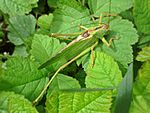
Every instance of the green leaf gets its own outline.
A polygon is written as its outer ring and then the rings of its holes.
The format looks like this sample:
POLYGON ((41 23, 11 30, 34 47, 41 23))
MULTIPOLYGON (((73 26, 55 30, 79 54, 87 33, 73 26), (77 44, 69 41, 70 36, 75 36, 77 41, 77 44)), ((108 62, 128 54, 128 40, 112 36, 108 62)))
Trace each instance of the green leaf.
POLYGON ((128 113, 129 111, 129 109, 131 101, 132 96, 133 80, 133 64, 130 64, 130 65, 126 74, 125 75, 125 76, 122 81, 120 85, 119 84, 118 92, 115 103, 115 105, 113 113, 128 113))
POLYGON ((107 113, 111 112, 110 111, 111 104, 112 98, 111 100, 112 92, 110 91, 104 91, 86 92, 66 92, 64 91, 58 92, 58 90, 65 89, 80 88, 80 87, 77 81, 74 79, 73 78, 62 75, 58 75, 55 79, 51 85, 49 90, 50 92, 47 97, 46 106, 46 111, 49 113, 63 113, 67 112, 71 113, 82 112, 86 113, 91 112, 100 112, 104 111, 107 113))
POLYGON ((38 0, 32 0, 27 2, 26 0, 0 0, 0 10, 4 13, 8 14, 10 16, 21 15, 28 14, 32 9, 33 8, 37 6, 37 4, 38 0))
MULTIPOLYGON (((91 61, 90 62, 86 70, 85 70, 87 74, 85 82, 86 83, 86 87, 91 88, 103 88, 118 87, 118 85, 121 81, 122 78, 121 73, 117 64, 112 57, 109 56, 101 52, 96 52, 95 55, 94 67, 91 66, 91 61)), ((91 58, 90 60, 92 60, 92 56, 91 54, 91 58)))
POLYGON ((8 37, 10 41, 16 45, 20 45, 24 43, 26 44, 30 37, 34 34, 35 30, 36 20, 34 17, 35 16, 30 15, 26 16, 26 15, 22 16, 18 16, 12 17, 9 19, 9 26, 8 28, 9 32, 8 37))
POLYGON ((138 40, 138 47, 141 48, 145 47, 150 45, 150 35, 142 35, 140 38, 139 42, 138 40))
POLYGON ((57 2, 60 0, 48 0, 47 2, 49 7, 55 7, 53 8, 57 7, 57 2))
MULTIPOLYGON (((44 63, 44 62, 56 55, 66 44, 64 43, 60 43, 60 41, 58 39, 54 38, 44 35, 36 35, 38 34, 34 35, 34 36, 31 47, 32 48, 30 54, 31 52, 31 54, 37 63, 38 62, 40 64, 44 63)), ((59 63, 57 63, 57 62, 52 65, 52 63, 48 68, 49 71, 54 71, 54 70, 59 68, 61 64, 58 64, 60 63, 62 63, 58 61, 59 63)))
POLYGON ((138 37, 136 29, 135 29, 133 24, 130 21, 119 18, 118 18, 114 19, 114 20, 110 22, 110 33, 109 37, 105 37, 109 39, 112 38, 117 38, 115 39, 114 39, 112 45, 111 43, 111 47, 108 47, 104 44, 102 45, 101 50, 111 56, 119 63, 119 67, 123 70, 123 69, 127 69, 129 62, 130 64, 133 60, 133 57, 132 52, 133 54, 132 46, 130 46, 134 44, 138 41, 138 37))
POLYGON ((30 100, 34 100, 40 93, 45 86, 45 85, 48 81, 48 78, 46 77, 45 70, 38 70, 37 68, 38 66, 33 61, 28 58, 18 57, 13 57, 15 58, 10 58, 6 63, 6 69, 4 69, 4 74, 0 75, 0 90, 4 90, 13 91, 17 93, 22 94, 27 98, 30 100))
POLYGON ((77 80, 71 77, 63 75, 64 74, 58 74, 53 81, 48 90, 47 98, 51 93, 60 91, 61 90, 69 89, 76 88, 80 88, 80 86, 77 80))
POLYGON ((13 56, 18 56, 27 57, 28 55, 26 48, 24 45, 18 45, 20 46, 15 46, 14 53, 13 51, 13 56))
POLYGON ((40 105, 36 106, 37 111, 40 113, 46 113, 45 110, 45 106, 43 105, 40 105))
POLYGON ((85 81, 86 73, 81 69, 75 74, 75 78, 79 81, 79 85, 80 84, 82 88, 85 88, 85 81))
POLYGON ((32 106, 31 102, 29 102, 26 98, 25 100, 24 96, 16 94, 13 92, 0 92, 0 112, 3 113, 38 113, 36 109, 34 109, 36 108, 32 106))
POLYGON ((38 1, 38 7, 33 8, 31 13, 32 13, 33 15, 34 13, 36 18, 44 14, 49 12, 50 11, 51 13, 51 10, 48 11, 47 8, 48 10, 47 4, 47 0, 41 0, 43 1, 39 0, 38 1))
MULTIPOLYGON (((112 97, 112 92, 110 91, 101 91, 97 92, 76 92, 72 93, 64 92, 60 93, 59 98, 59 102, 58 109, 56 109, 60 112, 52 112, 55 113, 67 113, 65 112, 74 113, 92 113, 90 112, 97 113, 101 113, 105 112, 106 113, 110 113, 111 103, 112 99, 111 95, 112 97)), ((50 111, 49 113, 51 113, 50 111)))
POLYGON ((59 109, 58 110, 59 106, 59 97, 58 99, 59 95, 56 91, 55 93, 54 93, 50 95, 49 96, 46 100, 46 108, 45 108, 47 113, 58 113, 59 109))
POLYGON ((4 72, 3 65, 4 64, 0 59, 0 76, 2 76, 4 72))
POLYGON ((116 14, 114 13, 119 13, 128 9, 132 7, 132 0, 88 0, 88 4, 93 14, 94 12, 94 16, 100 16, 100 14, 105 13, 103 14, 107 13, 110 14, 108 13, 116 14), (110 10, 111 12, 108 11, 110 10))
POLYGON ((46 14, 39 17, 38 20, 38 24, 37 22, 38 26, 41 26, 39 27, 45 29, 49 30, 50 28, 51 23, 53 18, 53 14, 49 13, 51 14, 47 15, 46 14))
POLYGON ((122 13, 120 14, 122 18, 127 19, 130 21, 134 22, 133 12, 130 8, 129 10, 125 10, 124 12, 120 12, 122 13))
POLYGON ((137 57, 136 60, 144 62, 145 61, 150 61, 150 46, 142 48, 142 51, 139 52, 137 57))
POLYGON ((38 18, 38 22, 37 23, 40 28, 37 30, 38 35, 39 34, 43 34, 50 35, 50 26, 53 19, 53 14, 51 13, 48 14, 50 15, 43 14, 45 15, 43 15, 38 18))
POLYGON ((3 25, 4 24, 0 23, 0 42, 2 42, 2 37, 4 37, 4 33, 2 27, 3 25))
POLYGON ((48 90, 47 98, 46 103, 46 109, 48 113, 57 113, 59 104, 59 95, 58 91, 65 89, 78 88, 80 88, 80 86, 77 80, 70 77, 66 76, 62 74, 58 74, 54 79, 48 90))
POLYGON ((143 1, 139 0, 134 0, 134 7, 133 11, 135 23, 139 31, 143 33, 148 34, 150 33, 150 29, 149 31, 150 27, 150 23, 149 25, 150 21, 150 0, 141 0, 143 1))
POLYGON ((59 8, 55 10, 53 14, 54 16, 51 27, 51 33, 70 33, 68 34, 74 33, 79 31, 79 25, 87 24, 90 20, 90 16, 88 15, 90 15, 88 9, 82 6, 80 6, 80 5, 77 1, 73 0, 59 0, 59 4, 58 6, 59 8))
POLYGON ((130 109, 130 113, 149 113, 150 111, 150 106, 149 108, 150 104, 150 75, 149 77, 150 73, 150 62, 145 62, 142 66, 138 73, 138 75, 134 84, 133 91, 133 99, 130 109))
POLYGON ((78 66, 81 64, 82 64, 84 68, 88 65, 88 64, 90 53, 87 54, 78 59, 76 62, 78 66))

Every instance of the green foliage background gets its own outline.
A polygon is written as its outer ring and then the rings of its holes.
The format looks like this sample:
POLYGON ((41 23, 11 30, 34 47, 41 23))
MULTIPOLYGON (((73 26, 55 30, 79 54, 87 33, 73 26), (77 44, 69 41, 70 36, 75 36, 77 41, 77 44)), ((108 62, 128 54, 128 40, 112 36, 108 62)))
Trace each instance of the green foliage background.
POLYGON ((150 0, 69 0, 32 0, 28 1, 24 0, 0 0, 0 112, 5 113, 23 112, 30 113, 77 113, 146 113, 150 113, 149 102, 150 104, 150 84, 149 86, 150 76, 150 0), (94 66, 91 66, 93 55, 91 52, 86 54, 71 64, 59 73, 52 82, 48 89, 36 105, 32 106, 32 102, 37 98, 57 69, 64 64, 79 54, 87 48, 91 47, 97 40, 102 38, 101 35, 96 35, 86 41, 81 41, 71 46, 63 52, 59 53, 69 42, 85 31, 79 28, 80 25, 90 28, 99 25, 99 18, 102 13, 102 23, 109 24, 109 29, 108 33, 104 35, 107 41, 112 38, 116 38, 112 43, 110 47, 107 46, 100 40, 94 51, 94 66), (74 36, 52 37, 51 35, 52 33, 63 34, 71 34, 80 33, 74 36), (47 61, 48 59, 49 61, 43 69, 37 69, 40 65, 47 61))

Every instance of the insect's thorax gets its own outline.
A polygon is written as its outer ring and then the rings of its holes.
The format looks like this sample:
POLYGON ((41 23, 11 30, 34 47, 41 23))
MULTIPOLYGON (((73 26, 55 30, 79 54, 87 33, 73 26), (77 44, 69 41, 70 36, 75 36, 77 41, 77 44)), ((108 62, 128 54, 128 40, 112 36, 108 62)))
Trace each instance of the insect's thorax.
POLYGON ((101 24, 101 25, 87 30, 84 32, 79 36, 77 38, 78 41, 84 39, 82 40, 93 37, 94 36, 95 36, 101 39, 106 33, 108 30, 109 26, 106 24, 101 24))
POLYGON ((87 35, 94 37, 92 36, 95 36, 101 39, 102 38, 103 38, 105 34, 106 36, 107 31, 108 33, 109 27, 107 24, 101 24, 101 25, 88 30, 87 29, 87 33, 86 31, 84 35, 88 36, 87 35))

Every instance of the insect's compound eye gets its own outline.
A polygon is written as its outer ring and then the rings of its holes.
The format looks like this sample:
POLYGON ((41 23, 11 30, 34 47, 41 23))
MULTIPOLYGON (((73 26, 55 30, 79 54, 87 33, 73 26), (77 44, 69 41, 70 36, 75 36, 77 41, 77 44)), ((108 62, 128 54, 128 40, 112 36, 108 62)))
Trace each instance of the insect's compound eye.
POLYGON ((90 37, 90 34, 88 30, 86 31, 82 34, 82 37, 87 38, 89 35, 90 37))

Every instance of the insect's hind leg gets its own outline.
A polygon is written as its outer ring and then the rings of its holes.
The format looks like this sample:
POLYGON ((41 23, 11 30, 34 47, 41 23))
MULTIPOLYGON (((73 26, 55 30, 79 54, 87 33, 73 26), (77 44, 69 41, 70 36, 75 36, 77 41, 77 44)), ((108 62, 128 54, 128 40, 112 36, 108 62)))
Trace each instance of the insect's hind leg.
POLYGON ((114 17, 119 15, 114 13, 103 12, 103 14, 102 12, 103 16, 107 17, 111 16, 115 16, 114 17))

